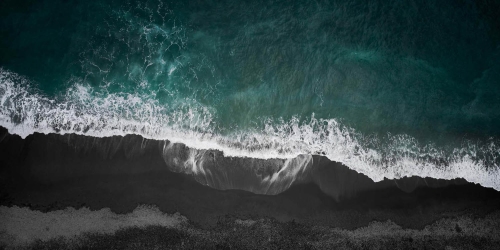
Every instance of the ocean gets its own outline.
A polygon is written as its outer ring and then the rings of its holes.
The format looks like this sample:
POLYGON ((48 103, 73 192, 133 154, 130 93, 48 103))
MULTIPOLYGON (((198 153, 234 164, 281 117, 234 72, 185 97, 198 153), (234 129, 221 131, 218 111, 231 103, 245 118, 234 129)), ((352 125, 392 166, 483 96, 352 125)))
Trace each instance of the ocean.
POLYGON ((36 132, 64 134, 71 133, 95 137, 134 134, 150 139, 182 143, 192 149, 189 157, 177 163, 178 168, 203 169, 204 162, 216 159, 205 154, 206 150, 218 150, 228 157, 259 159, 286 159, 279 169, 290 163, 296 168, 307 168, 312 155, 323 155, 377 181, 413 176, 447 179, 460 178, 499 190, 500 80, 500 53, 498 28, 487 8, 470 1, 409 1, 372 1, 368 4, 357 1, 212 1, 98 1, 43 1, 29 2, 5 1, 2 5, 0 72, 0 124, 12 133, 25 137, 36 132))
MULTIPOLYGON (((23 1, 3 0, 0 4, 0 127, 26 140, 41 135, 61 135, 56 139, 79 152, 92 152, 103 159, 111 159, 119 152, 136 155, 150 147, 162 159, 166 168, 173 172, 187 174, 203 185, 222 190, 237 189, 259 194, 278 195, 299 184, 314 182, 337 201, 351 191, 338 191, 338 181, 347 186, 351 180, 325 174, 325 162, 335 162, 377 183, 413 178, 447 180, 462 180, 500 191, 500 35, 499 2, 465 0, 435 1, 341 0, 323 1, 255 0, 209 1, 113 0, 91 1, 68 0, 50 1, 23 1)), ((61 163, 53 158, 44 167, 61 163)), ((44 146, 32 146, 43 151, 44 146)))

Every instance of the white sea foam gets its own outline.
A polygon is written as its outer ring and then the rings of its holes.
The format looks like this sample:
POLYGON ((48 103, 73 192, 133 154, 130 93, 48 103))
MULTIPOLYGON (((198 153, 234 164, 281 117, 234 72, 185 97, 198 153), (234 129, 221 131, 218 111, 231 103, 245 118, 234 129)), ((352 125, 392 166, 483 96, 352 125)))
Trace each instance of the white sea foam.
POLYGON ((170 107, 162 106, 152 98, 138 94, 109 94, 101 96, 93 92, 91 87, 77 82, 61 97, 56 100, 46 97, 29 88, 30 84, 24 77, 0 68, 0 125, 6 127, 12 133, 25 137, 36 132, 65 134, 72 133, 96 137, 122 136, 128 134, 136 134, 148 139, 163 140, 184 144, 190 148, 220 150, 228 157, 245 157, 265 159, 280 158, 294 158, 300 155, 323 155, 369 177, 375 181, 415 176, 445 179, 463 178, 469 181, 500 190, 500 173, 498 163, 500 148, 493 141, 485 146, 466 144, 459 148, 444 149, 428 145, 420 145, 416 139, 406 135, 390 135, 383 141, 375 137, 367 137, 333 119, 316 119, 313 115, 309 122, 301 123, 297 117, 287 121, 265 121, 260 131, 245 131, 235 132, 229 135, 220 135, 213 129, 217 126, 213 115, 215 111, 190 99, 179 100, 177 104, 170 107))

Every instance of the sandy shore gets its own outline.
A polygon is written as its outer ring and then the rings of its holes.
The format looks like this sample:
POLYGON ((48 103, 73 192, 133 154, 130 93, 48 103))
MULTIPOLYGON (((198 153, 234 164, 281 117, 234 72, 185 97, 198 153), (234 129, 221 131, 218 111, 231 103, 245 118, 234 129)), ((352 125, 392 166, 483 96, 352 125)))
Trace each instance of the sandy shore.
MULTIPOLYGON (((308 228, 321 227, 325 230, 344 230, 361 235, 360 228, 372 226, 374 222, 385 223, 383 227, 399 229, 393 232, 396 238, 404 236, 396 231, 413 230, 415 234, 425 232, 426 228, 444 219, 448 221, 459 238, 460 234, 454 227, 458 220, 470 219, 469 227, 483 225, 485 217, 497 224, 500 205, 500 192, 461 180, 450 181, 416 178, 395 181, 389 180, 377 183, 337 163, 328 162, 323 159, 315 159, 326 166, 316 168, 316 176, 322 176, 321 180, 295 184, 289 189, 277 195, 262 195, 240 190, 218 190, 199 183, 189 175, 170 171, 161 155, 161 147, 154 141, 146 142, 138 136, 99 139, 73 135, 46 135, 36 134, 23 139, 2 129, 0 139, 0 205, 9 208, 16 206, 46 213, 70 208, 87 208, 93 211, 109 208, 111 213, 122 214, 132 213, 140 204, 153 205, 165 214, 179 213, 188 219, 190 227, 205 233, 215 230, 222 233, 217 227, 224 218, 229 218, 229 225, 237 220, 266 221, 273 228, 279 228, 293 221, 308 228), (86 147, 74 147, 75 143, 91 145, 86 147)), ((490 244, 496 240, 484 235, 490 244)), ((469 229, 460 227, 461 233, 469 229)))

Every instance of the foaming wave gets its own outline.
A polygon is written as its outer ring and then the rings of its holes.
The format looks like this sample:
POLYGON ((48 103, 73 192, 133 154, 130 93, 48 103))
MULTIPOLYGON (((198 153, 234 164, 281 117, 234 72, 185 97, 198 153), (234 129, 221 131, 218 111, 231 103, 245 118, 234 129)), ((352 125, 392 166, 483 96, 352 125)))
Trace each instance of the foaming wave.
MULTIPOLYGON (((369 177, 375 181, 415 176, 445 179, 463 178, 469 181, 500 190, 499 154, 500 150, 497 142, 493 141, 480 145, 466 142, 459 148, 441 148, 431 145, 420 145, 416 139, 407 135, 389 135, 381 139, 375 136, 365 136, 351 128, 345 126, 335 119, 317 119, 313 115, 309 121, 301 122, 298 117, 287 121, 270 119, 263 121, 262 128, 222 135, 215 128, 222 125, 215 122, 215 111, 190 99, 179 100, 170 106, 162 105, 150 96, 124 93, 100 95, 84 84, 75 82, 58 100, 48 98, 30 89, 28 80, 14 73, 0 69, 0 125, 5 127, 12 133, 25 137, 35 132, 64 134, 71 133, 96 137, 121 136, 128 134, 137 134, 149 139, 162 140, 184 144, 190 148, 200 150, 212 149, 222 151, 225 157, 241 157, 265 159, 282 159, 299 158, 297 166, 309 166, 309 161, 302 160, 299 155, 323 155, 369 177)), ((196 173, 203 161, 196 161, 194 156, 180 164, 196 173)), ((279 174, 289 176, 295 175, 304 170, 300 167, 286 174, 286 167, 279 174)), ((265 189, 267 184, 273 183, 273 178, 260 181, 265 189)))
POLYGON ((34 89, 30 89, 28 80, 14 73, 0 69, 0 107, 0 123, 12 133, 17 134, 24 138, 34 132, 63 134, 72 133, 97 137, 122 136, 128 134, 137 134, 149 139, 168 140, 190 144, 185 138, 200 138, 200 141, 213 136, 211 129, 212 116, 208 109, 197 104, 194 100, 186 99, 174 106, 175 109, 163 106, 147 95, 122 93, 118 94, 100 94, 93 92, 91 88, 82 83, 76 83, 58 100, 48 98, 40 94, 36 94, 34 89))

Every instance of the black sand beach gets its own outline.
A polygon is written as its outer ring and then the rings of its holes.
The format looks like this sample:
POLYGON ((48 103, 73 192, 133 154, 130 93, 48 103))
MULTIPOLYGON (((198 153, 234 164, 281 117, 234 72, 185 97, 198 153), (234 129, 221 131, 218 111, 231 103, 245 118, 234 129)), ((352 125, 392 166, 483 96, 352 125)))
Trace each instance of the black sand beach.
MULTIPOLYGON (((189 175, 171 172, 161 155, 161 148, 158 141, 145 141, 139 136, 126 136, 122 138, 93 138, 76 135, 33 134, 24 139, 9 133, 2 127, 0 144, 1 186, 0 206, 13 207, 25 207, 46 213, 71 207, 78 209, 84 207, 94 210, 110 208, 112 212, 119 214, 131 213, 140 204, 154 205, 167 214, 179 213, 187 218, 192 226, 205 232, 219 232, 221 224, 242 220, 260 221, 259 225, 269 223, 276 229, 288 224, 308 228, 317 227, 353 230, 369 226, 373 222, 394 223, 402 230, 422 230, 440 220, 458 220, 466 217, 478 222, 499 212, 500 204, 500 192, 461 180, 447 181, 412 177, 399 180, 387 180, 375 183, 365 176, 324 158, 315 157, 316 165, 309 181, 304 181, 277 195, 262 195, 240 190, 219 190, 200 184, 189 175), (322 182, 320 177, 332 181, 337 180, 338 184, 322 182)), ((459 236, 462 229, 458 225, 454 230, 459 236)), ((490 243, 496 241, 485 236, 484 240, 490 243)), ((161 229, 147 229, 157 233, 161 229)), ((395 233, 395 243, 399 236, 395 233)))
POLYGON ((301 1, 99 0, 0 0, 0 249, 500 249, 500 14, 500 0, 440 1, 359 1, 355 0, 301 1))

